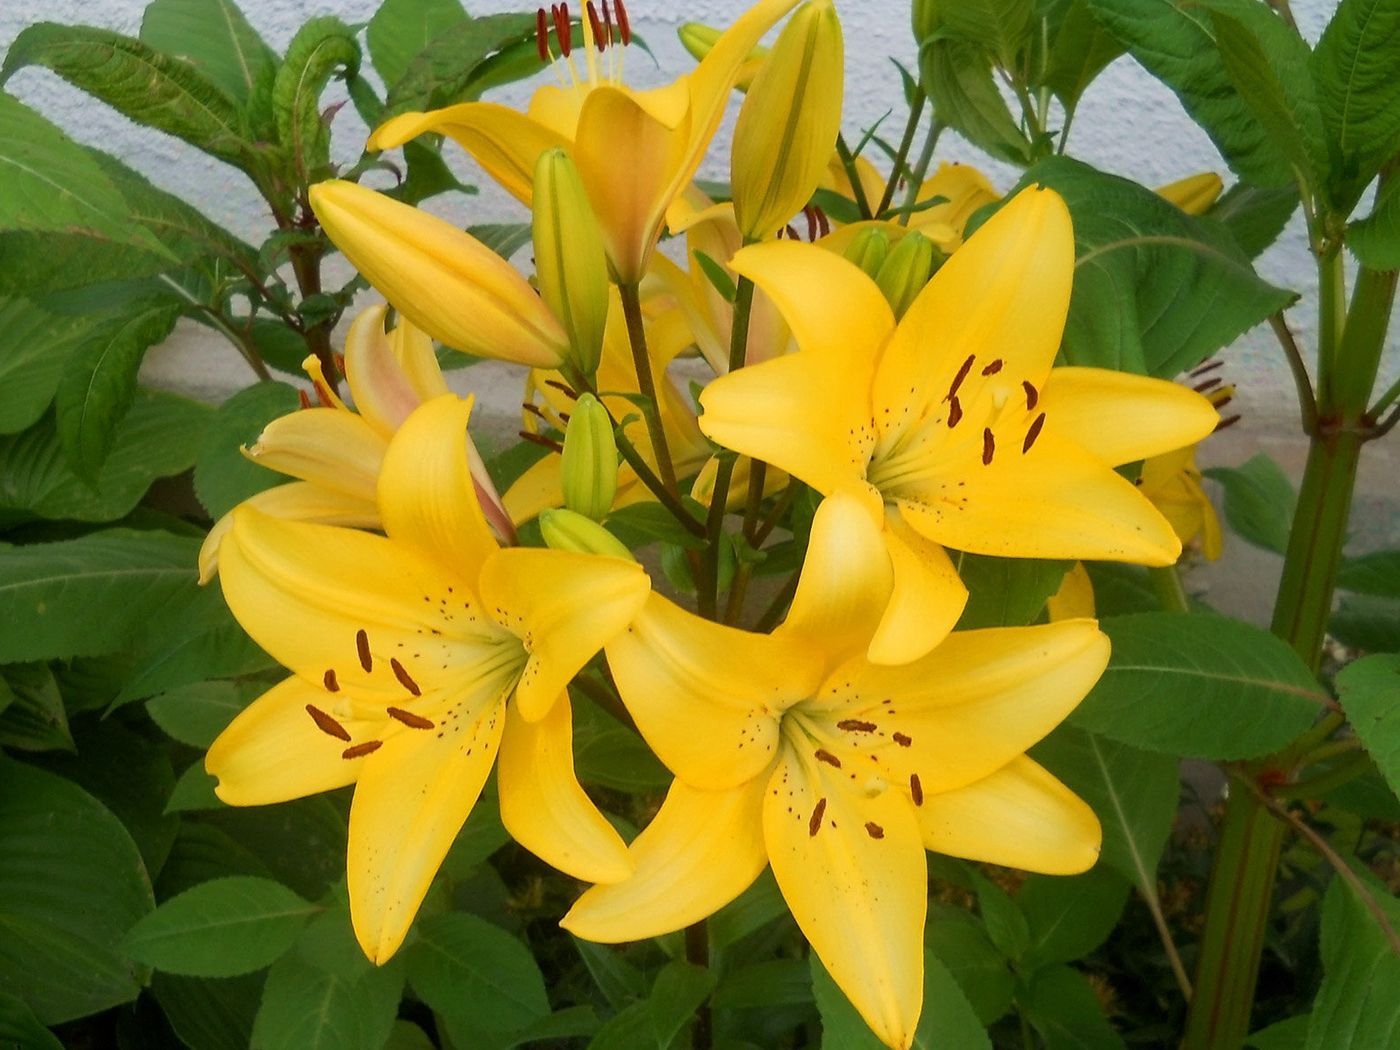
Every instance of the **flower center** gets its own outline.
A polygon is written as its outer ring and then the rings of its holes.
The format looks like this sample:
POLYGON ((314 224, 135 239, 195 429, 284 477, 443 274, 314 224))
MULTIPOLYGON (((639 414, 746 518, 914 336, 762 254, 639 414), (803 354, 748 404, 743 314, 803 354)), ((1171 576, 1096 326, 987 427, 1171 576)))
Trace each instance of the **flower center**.
POLYGON ((602 83, 621 84, 625 52, 632 39, 630 22, 623 0, 601 0, 600 6, 588 0, 584 5, 584 16, 579 19, 585 68, 582 73, 574 59, 573 23, 567 3, 551 4, 547 12, 542 6, 536 13, 536 42, 540 61, 551 65, 562 87, 584 94, 602 83), (550 33, 554 35, 555 47, 551 46, 550 33))

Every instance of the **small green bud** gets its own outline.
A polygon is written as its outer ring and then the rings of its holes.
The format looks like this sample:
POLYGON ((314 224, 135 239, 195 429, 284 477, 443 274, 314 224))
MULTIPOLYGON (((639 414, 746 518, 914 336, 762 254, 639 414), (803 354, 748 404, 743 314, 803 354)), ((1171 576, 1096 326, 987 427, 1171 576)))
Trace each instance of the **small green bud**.
POLYGON ((912 26, 915 43, 921 43, 932 35, 939 27, 941 23, 938 10, 938 0, 913 0, 912 9, 912 26))
POLYGON ((938 253, 930 240, 915 231, 909 231, 891 250, 876 276, 876 282, 889 303, 897 319, 901 318, 923 289, 934 272, 938 253))
POLYGON ((545 150, 535 167, 532 228, 538 286, 542 299, 564 328, 570 343, 570 362, 583 376, 591 378, 596 372, 601 353, 609 305, 609 277, 602 232, 573 161, 563 149, 545 150))
POLYGON ((566 428, 563 446, 561 475, 565 505, 571 510, 596 521, 601 521, 611 509, 616 492, 618 465, 618 456, 611 420, 605 408, 593 395, 585 393, 577 401, 566 428))
POLYGON ((582 515, 567 509, 546 509, 540 513, 538 520, 544 541, 551 549, 635 560, 625 545, 599 524, 582 515))
POLYGON ((885 230, 875 226, 868 226, 860 231, 847 246, 843 253, 845 258, 856 265, 873 279, 877 277, 889 253, 889 239, 885 230))

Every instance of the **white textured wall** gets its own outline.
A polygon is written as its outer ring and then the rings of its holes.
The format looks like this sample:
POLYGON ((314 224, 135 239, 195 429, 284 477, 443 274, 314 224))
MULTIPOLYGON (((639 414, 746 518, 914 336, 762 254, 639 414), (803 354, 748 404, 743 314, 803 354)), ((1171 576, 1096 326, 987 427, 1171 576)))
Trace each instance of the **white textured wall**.
MULTIPOLYGON (((1185 116, 1175 98, 1128 58, 1121 58, 1092 86, 1078 112, 1071 139, 1072 153, 1101 167, 1155 185, 1204 169, 1225 170, 1211 143, 1185 116)), ((258 198, 238 172, 168 137, 134 126, 44 71, 29 68, 14 77, 8 88, 58 122, 78 139, 116 153, 160 185, 193 201, 212 218, 252 239, 266 229, 258 198)), ((884 55, 913 63, 906 2, 898 0, 846 0, 839 5, 848 43, 846 131, 854 135, 898 100, 898 77, 884 55)), ((229 348, 192 323, 148 360, 147 373, 154 381, 214 397, 246 382, 245 369, 229 348)), ((693 0, 683 5, 632 0, 633 21, 658 54, 661 71, 639 53, 630 53, 629 78, 634 84, 652 83, 690 63, 675 40, 675 27, 689 18, 724 25, 746 6, 743 0, 693 0)), ((1244 337, 1230 355, 1230 376, 1241 384, 1241 405, 1254 425, 1288 425, 1291 401, 1287 375, 1266 327, 1244 337)), ((98 24, 133 33, 139 25, 143 0, 6 0, 0 4, 0 50, 4 50, 24 25, 43 19, 98 24)), ((250 19, 276 49, 283 49, 298 25, 313 14, 335 13, 351 23, 368 19, 378 0, 243 0, 250 19)), ((1294 324, 1310 346, 1315 322, 1312 274, 1300 225, 1297 220, 1258 265, 1268 279, 1304 292, 1304 305, 1294 311, 1294 324)), ((520 208, 462 160, 463 177, 482 186, 480 197, 432 202, 430 206, 460 220, 478 222, 522 217, 520 208)), ((990 161, 952 136, 945 136, 939 156, 982 164, 1003 189, 1014 181, 1014 172, 990 161)), ((336 120, 336 154, 343 158, 355 157, 365 130, 347 106, 336 120)), ((1314 41, 1334 6, 1331 0, 1298 0, 1293 8, 1306 34, 1314 41)), ((471 0, 469 8, 479 14, 521 8, 508 0, 471 0)), ((705 171, 715 175, 725 172, 724 131, 705 171)), ((508 103, 522 99, 528 89, 518 86, 497 96, 508 103)), ((899 133, 894 114, 888 134, 899 133)))

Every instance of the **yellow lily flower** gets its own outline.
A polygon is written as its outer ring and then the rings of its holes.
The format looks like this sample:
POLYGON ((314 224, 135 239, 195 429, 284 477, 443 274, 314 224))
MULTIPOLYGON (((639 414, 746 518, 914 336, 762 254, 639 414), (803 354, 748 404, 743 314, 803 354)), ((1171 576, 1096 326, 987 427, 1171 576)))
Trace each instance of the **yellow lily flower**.
MULTIPOLYGON (((362 310, 350 327, 344 349, 344 369, 354 411, 332 392, 314 356, 304 362, 321 406, 312 408, 308 398, 302 409, 269 423, 252 447, 241 450, 253 462, 299 480, 258 493, 243 503, 278 518, 352 527, 381 528, 376 496, 378 478, 389 439, 416 407, 449 392, 429 337, 401 316, 394 330, 385 333, 386 307, 375 306, 362 310)), ((467 448, 478 498, 495 533, 506 542, 514 542, 513 527, 474 443, 467 437, 467 448)), ((199 554, 200 583, 208 583, 218 571, 218 550, 233 521, 228 513, 212 526, 199 554)))
POLYGON ((705 622, 654 594, 630 631, 607 643, 606 654, 621 693, 643 736, 676 778, 657 816, 629 847, 636 873, 624 881, 588 889, 561 922, 577 936, 610 943, 638 940, 693 924, 733 900, 769 865, 800 928, 827 969, 876 1035, 893 1048, 909 1048, 921 1009, 924 922, 928 895, 924 850, 1060 875, 1086 871, 1098 858, 1102 830, 1091 809, 1024 753, 1077 706, 1107 665, 1109 642, 1092 621, 954 633, 923 659, 897 668, 872 664, 862 655, 895 586, 879 527, 856 496, 841 494, 824 501, 815 518, 807 559, 787 622, 770 636, 705 622))
POLYGON ((624 879, 632 868, 620 838, 579 787, 573 771, 567 683, 600 646, 632 620, 650 593, 646 574, 634 561, 548 550, 498 547, 477 501, 464 437, 472 403, 445 394, 414 411, 396 431, 385 453, 377 494, 387 538, 349 529, 279 520, 245 507, 237 510, 223 545, 221 579, 228 606, 253 639, 293 673, 239 715, 210 748, 205 767, 220 781, 216 793, 230 805, 254 805, 286 800, 354 783, 347 863, 351 918, 367 957, 382 964, 398 950, 435 873, 497 760, 502 821, 515 840, 564 872, 592 881, 624 879))
POLYGON ((1052 368, 1068 310, 1075 255, 1070 217, 1062 199, 1050 191, 1031 187, 1012 200, 940 268, 897 326, 883 294, 859 268, 832 252, 785 241, 745 247, 731 263, 768 293, 791 326, 800 351, 720 378, 702 393, 701 430, 721 445, 784 469, 826 495, 851 488, 872 494, 896 577, 895 597, 868 653, 875 662, 903 663, 927 652, 957 622, 967 594, 943 547, 1002 557, 1085 558, 1163 565, 1175 562, 1181 545, 1167 521, 1112 467, 1180 447, 1210 433, 1218 417, 1205 397, 1167 382, 1096 368, 1052 368))
MULTIPOLYGON (((723 116, 728 97, 752 50, 766 31, 795 6, 798 0, 761 0, 724 32, 696 68, 664 87, 640 92, 626 87, 621 79, 625 47, 617 47, 610 23, 605 29, 594 13, 581 20, 586 67, 581 71, 569 48, 571 25, 555 25, 555 40, 562 53, 555 65, 562 83, 537 88, 524 114, 494 103, 468 102, 425 113, 408 113, 392 118, 372 133, 366 148, 388 150, 428 131, 447 134, 466 150, 508 191, 528 207, 532 204, 533 174, 540 153, 559 146, 571 153, 602 228, 609 259, 619 284, 640 282, 659 236, 668 204, 689 184, 723 116)), ((551 57, 546 20, 540 12, 542 59, 551 57)), ((623 4, 615 2, 622 44, 629 40, 623 4)))

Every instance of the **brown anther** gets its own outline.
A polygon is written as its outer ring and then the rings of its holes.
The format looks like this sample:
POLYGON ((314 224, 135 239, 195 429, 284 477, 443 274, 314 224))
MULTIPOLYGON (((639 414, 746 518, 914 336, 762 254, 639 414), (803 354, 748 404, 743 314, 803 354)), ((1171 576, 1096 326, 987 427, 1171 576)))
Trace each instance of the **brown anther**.
POLYGON ((1238 422, 1242 418, 1238 413, 1225 418, 1220 421, 1215 428, 1215 433, 1225 429, 1238 422))
POLYGON ((428 719, 398 707, 391 706, 386 709, 386 713, 392 718, 411 728, 426 730, 434 728, 436 723, 428 719))
POLYGON ((547 63, 550 59, 548 40, 549 26, 548 17, 544 8, 540 6, 536 13, 536 36, 537 52, 541 63, 547 63))
POLYGON ((1022 386, 1025 393, 1027 411, 1034 411, 1039 399, 1039 393, 1035 386, 1028 381, 1023 381, 1022 386))
POLYGON ((950 399, 950 405, 947 424, 950 429, 956 427, 963 417, 963 411, 959 399, 955 396, 950 399))
POLYGON ((882 839, 885 833, 883 828, 878 824, 872 821, 865 822, 865 829, 868 835, 873 839, 882 839))
POLYGON ((823 238, 830 234, 831 230, 830 220, 822 208, 814 205, 810 207, 816 217, 819 236, 823 238))
POLYGON ((808 242, 814 242, 817 238, 817 225, 815 216, 813 210, 810 206, 803 207, 803 214, 807 224, 808 242))
POLYGON ((901 732, 896 732, 891 736, 895 743, 902 747, 906 748, 911 746, 913 741, 911 737, 901 732))
POLYGON ((312 402, 306 391, 298 389, 298 396, 301 409, 310 409, 312 406, 312 402))
POLYGON ((566 59, 571 55, 572 43, 572 34, 571 21, 567 3, 561 3, 552 8, 554 16, 555 31, 561 53, 566 59))
POLYGON ((562 454, 563 448, 559 442, 539 434, 523 430, 518 432, 518 436, 523 440, 540 446, 553 452, 562 454))
POLYGON ((1190 374, 1193 378, 1196 378, 1223 367, 1224 363, 1223 359, 1214 359, 1206 362, 1191 371, 1190 374))
POLYGON ((382 741, 376 740, 371 740, 345 749, 342 753, 342 758, 349 760, 363 757, 376 751, 382 746, 382 741))
POLYGON ((539 406, 532 402, 522 402, 522 409, 526 412, 548 423, 552 423, 548 416, 539 406))
POLYGON ((969 355, 956 374, 951 384, 948 392, 944 400, 949 401, 955 398, 961 385, 972 368, 975 359, 975 355, 969 355))
POLYGON ((875 732, 878 726, 872 722, 855 719, 846 719, 837 723, 837 728, 844 731, 855 732, 875 732))
POLYGON ((1192 389, 1203 394, 1221 385, 1223 381, 1221 377, 1216 376, 1196 384, 1192 389))
POLYGON ((617 39, 614 28, 612 13, 609 4, 609 0, 602 0, 602 8, 603 20, 606 32, 607 39, 609 44, 615 43, 617 39))
POLYGON ((924 795, 920 779, 917 773, 912 773, 909 779, 911 798, 913 802, 916 806, 922 806, 924 799, 924 795))
POLYGON ((565 383, 558 380, 549 379, 545 381, 545 385, 560 391, 566 396, 572 400, 578 400, 579 394, 571 387, 565 383))
POLYGON ((594 38, 595 46, 599 52, 604 50, 608 42, 604 35, 603 27, 594 4, 592 0, 588 0, 585 4, 585 14, 588 19, 591 31, 594 38))
POLYGON ((827 802, 826 798, 821 798, 815 806, 809 820, 809 836, 815 836, 819 831, 827 802))
POLYGON ((833 754, 823 749, 817 749, 813 756, 818 760, 839 769, 841 766, 841 762, 839 758, 833 754))
POLYGON ((1004 365, 1004 361, 999 358, 992 361, 981 370, 981 375, 985 377, 993 376, 1001 371, 1004 365))
POLYGON ((356 634, 356 643, 359 662, 366 673, 372 671, 373 665, 373 659, 369 647, 369 642, 366 630, 360 628, 356 634))
POLYGON ((784 229, 787 238, 794 241, 800 240, 799 234, 793 226, 789 224, 784 229))
POLYGON ((334 669, 327 669, 324 674, 323 679, 323 685, 326 690, 333 693, 339 691, 339 686, 337 677, 334 669))
POLYGON ((392 671, 399 682, 415 697, 421 696, 421 689, 409 674, 397 658, 391 658, 390 663, 392 671))
POLYGON ((351 741, 351 735, 337 720, 327 713, 312 705, 308 704, 305 709, 317 727, 326 734, 346 742, 351 741))
MULTIPOLYGON (((332 359, 338 372, 342 376, 346 375, 346 361, 344 353, 333 353, 332 359)), ((343 101, 340 105, 344 105, 343 101)))
POLYGON ((617 22, 622 43, 625 47, 630 44, 632 37, 629 20, 623 0, 614 0, 616 10, 617 22))
POLYGON ((1233 395, 1228 395, 1216 400, 1212 400, 1213 406, 1218 410, 1222 409, 1232 403, 1234 399, 1233 395))
POLYGON ((995 451, 995 438, 991 428, 984 428, 983 435, 983 440, 982 461, 984 465, 989 465, 992 463, 995 451))
POLYGON ((1027 453, 1034 444, 1041 432, 1045 423, 1046 415, 1043 411, 1034 419, 1029 428, 1023 442, 1023 454, 1027 453))

